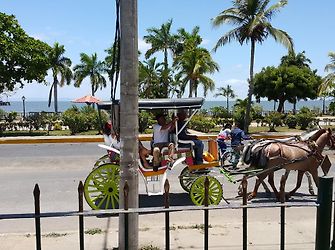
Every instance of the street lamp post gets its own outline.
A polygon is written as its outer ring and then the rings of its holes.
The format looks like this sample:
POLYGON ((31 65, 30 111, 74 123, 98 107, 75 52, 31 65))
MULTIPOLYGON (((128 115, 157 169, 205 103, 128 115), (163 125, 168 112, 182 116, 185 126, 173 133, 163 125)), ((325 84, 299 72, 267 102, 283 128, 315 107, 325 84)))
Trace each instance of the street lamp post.
POLYGON ((25 96, 22 96, 23 108, 23 118, 25 118, 25 100, 26 100, 25 96))

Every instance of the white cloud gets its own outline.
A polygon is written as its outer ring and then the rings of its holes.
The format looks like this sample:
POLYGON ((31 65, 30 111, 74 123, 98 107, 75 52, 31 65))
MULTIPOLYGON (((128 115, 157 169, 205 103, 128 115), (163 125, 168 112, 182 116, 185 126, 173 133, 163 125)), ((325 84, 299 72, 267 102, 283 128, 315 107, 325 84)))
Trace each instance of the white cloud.
POLYGON ((149 49, 151 48, 151 44, 145 42, 143 39, 139 38, 138 41, 138 50, 143 54, 149 49))
MULTIPOLYGON (((229 84, 232 88, 235 94, 239 99, 243 99, 247 97, 248 89, 248 84, 246 80, 231 78, 232 79, 222 80, 223 79, 216 81, 216 89, 221 87, 225 87, 229 84)), ((209 95, 208 96, 209 99, 213 99, 213 97, 216 91, 215 91, 209 95)))
POLYGON ((39 40, 46 42, 50 39, 48 35, 40 33, 41 34, 33 34, 32 37, 39 40))
POLYGON ((210 40, 208 39, 203 39, 200 45, 202 46, 210 44, 210 40))

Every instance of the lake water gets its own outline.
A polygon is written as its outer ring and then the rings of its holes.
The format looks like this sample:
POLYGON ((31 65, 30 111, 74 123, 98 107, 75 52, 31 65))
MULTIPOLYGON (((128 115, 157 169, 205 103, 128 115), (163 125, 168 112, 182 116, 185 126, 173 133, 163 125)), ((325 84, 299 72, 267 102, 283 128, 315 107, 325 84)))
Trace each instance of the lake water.
MULTIPOLYGON (((25 105, 26 113, 31 112, 39 112, 43 111, 48 112, 54 112, 53 102, 49 108, 47 101, 30 101, 26 100, 25 105)), ((297 104, 297 110, 304 106, 313 109, 318 109, 322 110, 322 100, 311 100, 307 101, 299 101, 297 104)), ((23 112, 23 105, 22 101, 11 101, 11 106, 0 106, 0 108, 7 112, 14 111, 21 113, 23 112)), ((226 107, 226 101, 205 101, 204 106, 203 104, 203 109, 210 109, 211 107, 220 106, 226 107)), ((263 111, 274 111, 274 101, 262 101, 258 104, 263 107, 263 111)), ((58 108, 61 113, 62 112, 74 105, 71 101, 58 101, 58 108)), ((293 110, 293 105, 289 103, 285 103, 285 111, 293 110)), ((230 108, 234 105, 235 101, 230 101, 229 106, 230 108)), ((85 106, 86 104, 76 104, 75 105, 79 107, 85 106)), ((326 100, 326 108, 331 101, 332 100, 326 100)))

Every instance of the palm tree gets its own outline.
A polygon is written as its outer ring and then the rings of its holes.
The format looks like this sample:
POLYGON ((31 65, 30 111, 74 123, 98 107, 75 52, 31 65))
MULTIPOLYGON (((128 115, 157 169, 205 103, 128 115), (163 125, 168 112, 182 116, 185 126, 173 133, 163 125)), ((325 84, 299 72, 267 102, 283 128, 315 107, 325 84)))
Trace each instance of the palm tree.
POLYGON ((96 52, 90 56, 84 53, 80 53, 80 58, 81 64, 79 64, 74 66, 74 73, 75 87, 80 87, 80 86, 82 82, 86 77, 90 77, 91 87, 91 92, 92 96, 94 96, 96 91, 100 88, 101 89, 106 87, 106 80, 102 73, 106 72, 104 63, 100 61, 98 61, 96 52))
POLYGON ((218 63, 214 62, 210 54, 207 49, 203 48, 193 48, 195 49, 184 51, 176 60, 176 69, 180 70, 178 74, 181 76, 181 81, 182 83, 181 90, 183 93, 186 87, 187 83, 189 83, 189 97, 195 96, 197 96, 197 89, 200 84, 204 87, 204 94, 206 97, 208 90, 213 91, 215 87, 214 81, 205 74, 211 74, 219 70, 218 63))
POLYGON ((71 65, 72 63, 70 59, 62 55, 65 53, 65 49, 63 45, 58 45, 60 44, 56 42, 53 47, 49 55, 49 59, 50 61, 53 78, 53 82, 51 85, 50 92, 49 90, 48 107, 50 107, 51 106, 52 94, 53 91, 54 103, 54 109, 57 114, 58 111, 58 86, 62 87, 66 84, 68 85, 71 83, 72 75, 71 65), (60 81, 58 80, 58 76, 60 76, 60 81))
POLYGON ((293 66, 302 67, 306 67, 310 68, 309 64, 311 63, 311 60, 305 56, 305 51, 303 51, 297 54, 296 55, 294 51, 289 51, 288 55, 282 57, 280 65, 283 66, 293 66))
POLYGON ((335 52, 329 52, 328 55, 330 58, 331 62, 325 66, 325 71, 327 72, 331 72, 324 77, 321 86, 320 84, 319 95, 323 96, 323 113, 325 113, 325 99, 328 94, 334 90, 335 86, 335 52))
POLYGON ((200 83, 203 87, 204 91, 204 95, 206 96, 208 91, 213 91, 215 87, 214 81, 205 74, 211 74, 219 70, 218 63, 214 62, 208 50, 199 46, 202 40, 199 34, 198 35, 199 29, 197 25, 190 34, 183 29, 178 30, 179 36, 178 35, 179 45, 178 53, 176 56, 174 66, 178 71, 179 69, 178 76, 181 80, 181 92, 184 93, 187 83, 189 83, 189 97, 192 97, 193 95, 197 96, 197 90, 200 83))
POLYGON ((108 74, 111 85, 111 99, 115 99, 117 84, 119 78, 120 68, 120 46, 120 41, 118 40, 110 47, 104 51, 108 54, 105 58, 105 63, 106 71, 108 74))
POLYGON ((218 93, 215 94, 214 97, 222 96, 226 97, 227 112, 229 113, 229 98, 235 98, 236 96, 233 90, 230 85, 227 85, 227 87, 223 87, 217 88, 218 92, 218 93))
MULTIPOLYGON (((150 56, 159 51, 163 51, 164 55, 164 69, 167 73, 168 71, 168 51, 174 51, 176 42, 176 36, 172 35, 171 34, 171 30, 172 20, 169 20, 166 24, 162 24, 160 28, 151 28, 147 29, 148 35, 144 36, 144 39, 146 42, 151 44, 151 48, 147 51, 145 55, 145 56, 147 60, 150 56)), ((164 94, 166 98, 168 95, 168 86, 169 84, 168 79, 164 79, 163 81, 165 89, 164 90, 164 94)))
POLYGON ((250 74, 249 78, 248 103, 245 118, 244 129, 247 133, 249 121, 254 80, 253 81, 255 50, 256 42, 262 43, 269 35, 289 49, 289 51, 293 50, 293 42, 291 37, 284 31, 273 27, 270 22, 275 14, 284 6, 287 4, 287 0, 282 0, 272 6, 268 7, 270 0, 233 0, 233 7, 223 11, 216 17, 212 21, 213 26, 217 27, 225 23, 228 23, 237 26, 237 27, 229 31, 219 39, 213 50, 215 51, 220 47, 225 45, 233 40, 237 40, 242 45, 249 42, 251 47, 250 62, 250 74))
POLYGON ((162 98, 166 96, 162 96, 162 89, 163 87, 160 80, 161 79, 162 67, 163 63, 156 63, 156 57, 155 57, 143 62, 139 62, 139 94, 141 98, 162 98))

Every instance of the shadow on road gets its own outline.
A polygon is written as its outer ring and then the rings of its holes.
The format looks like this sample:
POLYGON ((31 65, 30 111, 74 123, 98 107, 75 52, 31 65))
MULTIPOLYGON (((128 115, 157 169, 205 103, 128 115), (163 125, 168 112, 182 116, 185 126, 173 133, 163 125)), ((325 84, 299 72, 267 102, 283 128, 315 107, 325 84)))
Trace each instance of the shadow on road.
MULTIPOLYGON (((163 195, 149 196, 145 194, 140 194, 139 197, 139 207, 164 207, 164 197, 163 195)), ((190 198, 189 194, 187 193, 170 193, 170 206, 185 206, 194 205, 190 198)))

